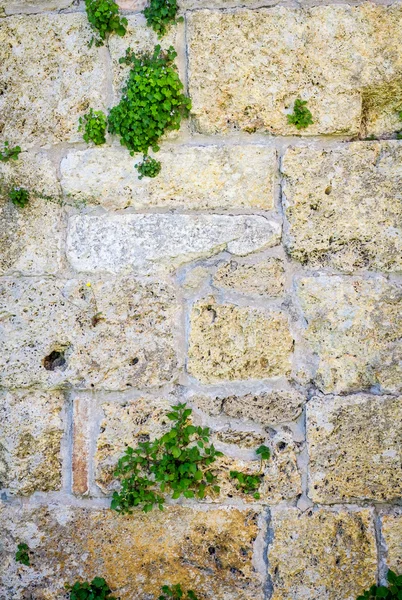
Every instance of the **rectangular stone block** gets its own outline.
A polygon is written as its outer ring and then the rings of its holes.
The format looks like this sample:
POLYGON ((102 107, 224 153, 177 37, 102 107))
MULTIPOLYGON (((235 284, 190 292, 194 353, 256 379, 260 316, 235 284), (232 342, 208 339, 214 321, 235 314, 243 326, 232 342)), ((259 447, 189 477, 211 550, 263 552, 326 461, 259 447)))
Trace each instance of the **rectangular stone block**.
POLYGON ((92 413, 91 409, 92 401, 92 396, 83 394, 75 398, 73 402, 73 418, 72 433, 73 437, 72 452, 72 492, 77 495, 84 495, 88 494, 90 487, 90 467, 89 463, 90 459, 90 452, 91 430, 92 413))
POLYGON ((89 288, 83 280, 58 281, 35 278, 13 280, 4 278, 0 284, 0 379, 1 385, 13 388, 37 386, 74 386, 85 389, 93 388, 115 390, 156 386, 175 380, 180 362, 176 337, 180 334, 179 310, 173 288, 162 283, 142 283, 130 277, 124 277, 119 279, 93 283, 89 288))
POLYGON ((253 262, 239 261, 232 260, 228 262, 220 264, 213 278, 213 282, 215 286, 245 294, 255 296, 266 296, 270 297, 281 296, 284 292, 285 279, 284 264, 282 260, 275 258, 265 258, 265 259, 253 262))
POLYGON ((348 272, 364 268, 372 270, 397 271, 402 270, 402 205, 400 198, 402 163, 402 141, 384 142, 359 142, 341 145, 334 149, 317 150, 311 147, 291 147, 286 151, 282 165, 282 171, 285 179, 283 188, 285 209, 288 224, 285 230, 285 245, 293 258, 312 267, 330 267, 348 272))
POLYGON ((72 7, 74 0, 0 0, 0 15, 3 8, 5 15, 37 13, 43 11, 57 11, 72 7))
POLYGON ((401 78, 402 70, 399 29, 402 12, 401 4, 395 4, 391 7, 364 3, 354 7, 343 5, 316 6, 310 9, 291 8, 282 6, 269 9, 252 10, 240 9, 235 12, 195 11, 188 18, 189 87, 196 127, 202 133, 226 133, 230 131, 265 132, 277 135, 355 134, 360 131, 362 116, 362 92, 367 86, 380 88, 401 78), (314 123, 307 128, 298 130, 287 122, 287 115, 293 111, 294 100, 299 97, 307 101, 314 123))
POLYGON ((314 502, 329 504, 339 502, 356 502, 363 501, 392 502, 402 497, 402 397, 359 395, 324 398, 316 397, 307 403, 307 436, 310 460, 309 473, 309 495, 314 502), (369 451, 367 445, 368 434, 370 438, 369 451))
POLYGON ((74 270, 89 272, 107 272, 116 273, 130 270, 146 274, 171 271, 180 266, 191 261, 215 255, 224 250, 236 255, 245 255, 280 243, 281 225, 262 216, 247 216, 162 214, 107 214, 102 216, 78 215, 71 217, 69 221, 67 241, 67 257, 74 270))
POLYGON ((157 178, 138 179, 138 172, 134 167, 137 160, 129 155, 128 149, 113 147, 70 151, 61 162, 61 182, 64 192, 74 199, 92 202, 110 209, 121 209, 130 206, 140 209, 149 207, 156 208, 178 208, 190 210, 246 208, 269 210, 274 209, 274 191, 277 159, 275 149, 260 145, 196 146, 187 145, 162 148, 156 156, 163 168, 157 178))
POLYGON ((63 214, 61 206, 61 190, 57 180, 55 165, 49 159, 45 153, 22 152, 17 161, 0 162, 0 274, 6 274, 15 271, 30 274, 55 274, 62 266, 61 248, 63 240, 63 214), (29 203, 23 208, 15 207, 9 199, 9 191, 16 186, 27 189, 30 195, 29 203), (45 200, 41 195, 49 196, 45 200))
POLYGON ((28 495, 38 491, 45 492, 59 490, 61 486, 62 476, 62 466, 61 445, 65 427, 63 415, 64 398, 62 392, 22 391, 0 391, 0 489, 7 488, 11 494, 28 495))
POLYGON ((401 575, 402 570, 402 511, 396 509, 393 513, 381 515, 381 526, 382 536, 385 543, 386 555, 385 561, 388 568, 401 575))
POLYGON ((70 13, 61 15, 51 14, 12 17, 0 20, 0 62, 2 66, 0 105, 0 123, 1 139, 19 145, 24 149, 37 144, 41 145, 82 140, 82 134, 77 131, 79 117, 91 107, 97 110, 106 108, 106 87, 107 65, 105 49, 89 48, 88 43, 93 36, 85 14, 70 13))
POLYGON ((226 380, 263 379, 279 376, 286 376, 290 373, 293 348, 293 340, 286 315, 278 311, 259 310, 230 304, 218 304, 214 298, 206 298, 195 304, 192 310, 188 360, 188 373, 204 383, 212 383, 226 380))
POLYGON ((382 391, 396 392, 401 389, 402 375, 402 350, 400 342, 402 327, 400 316, 402 301, 402 288, 399 284, 388 282, 386 278, 379 276, 366 279, 362 277, 347 278, 333 275, 318 275, 320 276, 303 278, 298 282, 297 291, 307 323, 305 338, 310 344, 311 350, 316 354, 318 363, 314 380, 321 391, 338 393, 360 391, 374 387, 382 391))
POLYGON ((16 600, 33 595, 37 598, 50 599, 65 598, 65 582, 72 584, 76 581, 91 581, 94 576, 104 577, 111 588, 121 600, 131 600, 135 598, 158 598, 162 585, 179 583, 186 589, 193 589, 200 598, 215 597, 221 600, 263 600, 263 576, 253 565, 254 543, 259 532, 258 522, 259 512, 254 510, 220 509, 207 510, 179 507, 168 507, 162 512, 157 510, 148 514, 138 511, 126 517, 109 510, 57 506, 51 507, 25 508, 3 505, 1 509, 0 524, 3 535, 0 566, 0 597, 16 600), (15 560, 16 546, 23 540, 32 550, 32 568, 22 568, 15 560))
POLYGON ((376 581, 377 565, 377 553, 372 511, 368 509, 350 511, 343 509, 336 511, 325 509, 310 510, 303 513, 295 508, 274 508, 272 512, 271 528, 273 532, 273 541, 268 550, 269 571, 273 587, 272 600, 287 600, 291 599, 306 600, 354 600, 376 581))

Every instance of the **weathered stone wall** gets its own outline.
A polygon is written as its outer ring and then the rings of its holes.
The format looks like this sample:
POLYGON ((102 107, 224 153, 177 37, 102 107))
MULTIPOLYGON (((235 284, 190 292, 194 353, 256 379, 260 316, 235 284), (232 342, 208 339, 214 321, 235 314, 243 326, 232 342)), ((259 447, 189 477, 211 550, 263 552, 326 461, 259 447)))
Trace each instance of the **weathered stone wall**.
POLYGON ((1 600, 65 598, 64 583, 103 575, 121 600, 157 599, 161 584, 180 582, 206 600, 351 600, 391 569, 402 571, 402 141, 395 140, 402 108, 402 3, 396 2, 346 4, 250 0, 181 0, 185 21, 172 29, 162 43, 176 46, 179 69, 193 102, 192 118, 161 144, 162 173, 156 178, 139 180, 129 153, 111 136, 101 148, 86 145, 77 131, 78 118, 90 107, 106 110, 117 101, 128 69, 117 62, 127 47, 150 50, 157 41, 141 14, 142 0, 120 0, 130 25, 125 38, 111 38, 107 47, 87 48, 91 34, 82 3, 71 0, 0 0, 0 139, 24 148, 18 162, 0 163, 0 177, 48 195, 64 197, 65 205, 35 196, 23 211, 0 198, 0 376, 1 600), (165 415, 170 403, 189 402, 196 423, 212 427, 214 444, 226 454, 218 463, 222 494, 206 501, 169 501, 164 511, 120 516, 109 509, 114 467, 126 446, 167 431, 165 415), (258 501, 237 491, 228 470, 259 471, 253 449, 263 442, 271 448, 258 501), (298 95, 307 100, 315 124, 298 132, 286 119, 298 95), (33 551, 31 568, 15 563, 16 544, 25 540, 33 551))

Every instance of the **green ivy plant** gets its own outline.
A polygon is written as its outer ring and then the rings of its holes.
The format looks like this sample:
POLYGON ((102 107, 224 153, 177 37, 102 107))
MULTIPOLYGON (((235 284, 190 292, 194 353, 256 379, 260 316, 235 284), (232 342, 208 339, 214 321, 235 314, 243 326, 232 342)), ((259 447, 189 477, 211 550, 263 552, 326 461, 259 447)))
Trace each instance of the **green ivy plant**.
POLYGON ((136 449, 128 447, 118 462, 114 475, 120 480, 121 490, 113 494, 111 508, 120 513, 131 513, 133 508, 141 506, 144 512, 149 512, 157 505, 161 511, 165 500, 163 493, 171 493, 173 500, 183 495, 186 498, 204 498, 206 494, 219 493, 220 489, 216 482, 217 478, 210 468, 218 456, 222 456, 209 441, 210 431, 208 427, 195 427, 189 418, 193 411, 184 404, 174 405, 166 417, 173 422, 172 428, 165 435, 151 442, 140 442, 136 449))
POLYGON ((161 163, 155 159, 149 156, 144 155, 141 163, 135 164, 135 168, 139 171, 139 177, 140 181, 143 177, 148 177, 153 178, 157 176, 161 170, 161 163))
POLYGON ((183 85, 180 80, 174 60, 177 55, 172 46, 164 52, 158 44, 152 54, 145 53, 136 55, 129 47, 126 52, 126 56, 119 61, 131 66, 129 75, 120 103, 111 109, 108 120, 108 128, 110 133, 119 135, 121 144, 127 147, 131 155, 139 151, 147 156, 150 147, 156 153, 159 149, 158 141, 165 132, 179 129, 182 118, 188 116, 191 105, 191 100, 182 93, 183 85))
POLYGON ((183 17, 176 18, 178 10, 177 0, 150 0, 149 6, 144 9, 143 13, 147 21, 147 25, 153 29, 158 35, 159 39, 165 35, 170 26, 178 22, 183 22, 183 17))
POLYGON ((88 144, 91 140, 96 145, 103 145, 106 141, 106 137, 105 137, 107 125, 107 116, 101 111, 94 111, 91 107, 88 113, 79 118, 79 124, 78 131, 84 131, 83 138, 88 144))
MULTIPOLYGON (((397 132, 397 139, 402 139, 402 130, 401 130, 397 132)), ((402 122, 402 111, 400 111, 399 114, 399 118, 402 122)))
POLYGON ((96 31, 98 37, 93 36, 90 42, 90 47, 95 42, 95 46, 102 46, 108 35, 114 33, 122 37, 125 35, 128 22, 126 18, 122 18, 119 13, 119 8, 117 4, 114 0, 85 0, 85 4, 88 20, 93 30, 96 31))
POLYGON ((260 485, 263 477, 262 470, 263 462, 270 458, 270 450, 266 445, 262 445, 257 448, 256 453, 260 458, 260 473, 249 475, 236 470, 230 471, 230 477, 237 480, 236 489, 237 489, 246 494, 252 494, 255 499, 260 499, 260 495, 258 491, 260 485))
POLYGON ((384 586, 378 586, 374 585, 362 595, 357 598, 357 600, 374 600, 378 599, 393 600, 402 600, 402 575, 396 575, 392 570, 388 570, 387 578, 389 585, 388 587, 384 586))
POLYGON ((91 583, 85 582, 77 582, 72 586, 66 584, 66 588, 70 591, 70 600, 119 600, 114 596, 109 595, 112 593, 104 578, 95 577, 91 583))
POLYGON ((295 125, 298 130, 306 128, 310 125, 314 123, 311 112, 307 107, 307 101, 302 100, 299 98, 295 100, 293 114, 286 115, 289 123, 295 125))
POLYGON ((169 586, 166 585, 162 587, 163 594, 159 596, 159 600, 170 600, 168 599, 177 600, 199 600, 195 594, 192 590, 188 590, 187 592, 183 592, 180 584, 169 586))
POLYGON ((17 547, 17 551, 15 556, 15 560, 20 563, 26 566, 30 566, 29 546, 25 543, 19 543, 17 547))
POLYGON ((0 148, 0 161, 3 162, 7 162, 10 160, 17 160, 21 151, 21 150, 20 146, 10 147, 9 141, 5 141, 1 150, 0 148))
POLYGON ((28 204, 30 196, 29 191, 21 187, 16 186, 11 188, 9 192, 9 198, 12 203, 16 206, 20 208, 24 208, 28 204))

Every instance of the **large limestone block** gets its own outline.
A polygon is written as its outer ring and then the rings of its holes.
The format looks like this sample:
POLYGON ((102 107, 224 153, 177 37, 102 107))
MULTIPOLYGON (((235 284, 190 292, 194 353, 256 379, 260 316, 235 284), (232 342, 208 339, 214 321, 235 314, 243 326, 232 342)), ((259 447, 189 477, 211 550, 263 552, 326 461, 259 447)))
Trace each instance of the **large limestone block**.
POLYGON ((261 216, 191 215, 169 214, 107 214, 102 216, 76 215, 70 218, 67 239, 67 257, 73 268, 79 271, 93 272, 106 271, 114 273, 132 270, 141 273, 150 273, 160 271, 170 271, 188 262, 213 255, 225 250, 237 255, 246 255, 261 249, 279 244, 281 227, 277 222, 261 216))
POLYGON ((365 3, 354 7, 343 5, 318 6, 310 9, 279 7, 251 11, 245 9, 234 12, 194 11, 189 18, 189 86, 196 126, 203 133, 224 133, 235 130, 268 132, 277 135, 309 135, 334 133, 355 134, 359 132, 362 116, 362 94, 367 87, 379 89, 402 77, 402 60, 399 31, 402 14, 401 4, 397 3, 390 7, 365 3), (306 99, 313 116, 314 124, 300 131, 286 122, 296 97, 306 99))
POLYGON ((402 472, 400 467, 402 459, 402 397, 362 395, 316 398, 307 403, 307 436, 310 460, 309 475, 309 495, 313 501, 318 503, 351 502, 366 500, 381 502, 391 502, 402 497, 402 472), (369 451, 367 445, 368 434, 370 438, 369 451))
POLYGON ((254 542, 259 532, 257 511, 229 509, 199 510, 192 508, 170 507, 161 512, 156 510, 148 514, 138 511, 126 517, 107 509, 91 509, 58 506, 51 508, 21 508, 3 505, 1 512, 2 550, 0 596, 12 600, 31 597, 42 600, 65 598, 64 582, 73 583, 78 580, 90 581, 95 575, 103 577, 122 600, 137 598, 158 598, 162 584, 181 583, 185 589, 193 589, 199 596, 229 600, 263 600, 262 576, 253 565, 254 542), (22 567, 15 560, 16 546, 21 541, 25 541, 32 550, 32 568, 22 567))
POLYGON ((402 142, 359 142, 342 145, 337 148, 319 150, 309 147, 292 147, 288 149, 283 160, 285 208, 288 224, 286 228, 286 247, 294 259, 314 267, 330 266, 347 272, 362 268, 396 271, 402 271, 402 142))
POLYGON ((254 296, 264 296, 273 297, 282 295, 284 291, 285 279, 284 269, 282 260, 275 258, 266 258, 266 259, 251 263, 249 262, 232 260, 219 266, 213 278, 213 282, 215 286, 254 296))
POLYGON ((381 517, 381 530, 386 549, 386 558, 385 560, 388 567, 398 574, 400 574, 402 570, 402 512, 399 511, 392 514, 383 514, 381 517))
POLYGON ((61 483, 61 443, 64 427, 62 417, 63 395, 59 392, 23 391, 8 392, 2 391, 0 397, 0 488, 8 488, 10 492, 27 495, 37 491, 51 491, 60 489, 61 483))
POLYGON ((290 375, 293 339, 289 329, 288 319, 282 312, 256 309, 229 304, 218 304, 212 297, 202 300, 194 305, 191 316, 191 326, 189 346, 188 369, 189 373, 204 383, 212 383, 224 380, 263 379, 290 375))
POLYGON ((0 0, 0 15, 3 8, 6 15, 24 13, 28 14, 33 13, 37 13, 43 11, 57 11, 71 7, 75 0, 0 0))
POLYGON ((273 541, 268 553, 269 571, 273 586, 272 600, 287 600, 291 599, 304 600, 353 600, 375 582, 377 569, 377 553, 372 511, 368 509, 352 511, 343 510, 335 511, 324 509, 302 513, 294 508, 272 509, 271 527, 273 531, 273 541))
POLYGON ((20 145, 24 149, 35 144, 51 144, 82 139, 82 135, 77 130, 79 117, 91 106, 95 109, 105 109, 107 64, 104 58, 106 49, 88 48, 88 43, 92 36, 86 14, 70 14, 60 15, 53 14, 11 17, 0 21, 0 62, 2 66, 0 81, 0 121, 1 139, 20 145))
POLYGON ((314 380, 321 391, 338 393, 364 390, 375 386, 381 390, 394 392, 401 389, 402 375, 402 350, 400 342, 402 327, 400 316, 402 304, 402 287, 398 284, 388 282, 385 278, 380 276, 367 279, 360 277, 347 278, 339 276, 319 275, 321 276, 302 278, 298 284, 298 294, 307 323, 305 336, 318 360, 318 364, 314 380))
POLYGON ((163 164, 159 177, 138 179, 138 171, 133 167, 139 159, 131 157, 126 149, 114 147, 70 151, 61 163, 61 183, 65 192, 75 199, 86 200, 113 209, 120 209, 130 206, 141 209, 147 207, 157 208, 208 209, 251 208, 269 210, 274 209, 274 191, 276 168, 276 153, 274 149, 262 145, 194 146, 163 147, 156 157, 163 164))
POLYGON ((177 375, 178 358, 175 337, 179 332, 178 316, 179 312, 173 289, 166 285, 152 282, 143 284, 130 277, 94 283, 90 289, 83 280, 62 281, 34 278, 16 280, 2 279, 0 286, 0 384, 12 388, 36 385, 55 386, 75 385, 81 388, 121 389, 159 385, 173 380, 177 375))
POLYGON ((44 153, 34 153, 22 152, 17 161, 0 162, 0 274, 15 271, 19 271, 31 274, 56 273, 61 267, 61 249, 63 238, 61 199, 61 192, 56 175, 56 168, 44 153), (23 187, 29 191, 30 197, 28 205, 23 208, 19 208, 13 205, 8 197, 10 189, 16 186, 23 187), (38 194, 47 195, 49 199, 40 198, 38 194))

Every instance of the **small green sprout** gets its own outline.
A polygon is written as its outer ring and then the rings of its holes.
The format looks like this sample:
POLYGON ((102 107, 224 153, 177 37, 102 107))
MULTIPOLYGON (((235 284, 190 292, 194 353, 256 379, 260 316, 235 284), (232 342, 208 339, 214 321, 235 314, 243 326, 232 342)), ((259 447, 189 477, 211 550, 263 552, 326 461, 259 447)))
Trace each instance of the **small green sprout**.
POLYGON ((98 38, 92 37, 89 46, 91 47, 94 41, 96 46, 102 46, 105 40, 109 34, 114 33, 121 37, 125 35, 128 22, 126 18, 121 18, 119 12, 119 8, 117 4, 114 0, 85 0, 85 4, 88 20, 91 25, 92 29, 96 31, 99 37, 98 38))
POLYGON ((188 590, 185 594, 182 589, 180 584, 170 586, 164 585, 162 588, 163 595, 159 596, 159 600, 170 600, 168 599, 177 600, 199 600, 195 594, 192 590, 188 590))
POLYGON ((70 600, 119 600, 114 596, 109 595, 112 593, 104 578, 95 577, 91 583, 85 582, 77 582, 72 586, 66 584, 66 589, 70 590, 70 600))
POLYGON ((143 162, 135 164, 135 168, 139 171, 139 177, 140 181, 143 177, 148 177, 153 178, 157 176, 161 170, 161 163, 148 155, 143 155, 143 162))
POLYGON ((357 598, 357 600, 374 600, 378 599, 391 600, 402 600, 402 575, 396 575, 392 570, 388 570, 387 578, 389 585, 388 587, 383 586, 379 586, 373 585, 369 590, 365 591, 362 595, 357 598))
POLYGON ((21 150, 20 146, 10 147, 9 141, 5 141, 3 145, 3 149, 0 150, 0 161, 2 162, 6 162, 10 160, 17 160, 21 151, 21 150))
POLYGON ((26 566, 30 566, 29 546, 25 543, 19 543, 17 547, 17 551, 15 556, 15 560, 20 563, 26 566))
POLYGON ((303 129, 314 123, 310 110, 306 107, 307 101, 302 100, 299 98, 295 100, 294 106, 294 110, 292 114, 287 115, 288 123, 295 125, 298 130, 303 129))
POLYGON ((257 474, 247 474, 237 471, 230 471, 230 477, 237 480, 236 489, 237 489, 246 494, 252 494, 255 499, 260 499, 259 489, 263 476, 262 472, 263 462, 270 458, 270 449, 264 445, 260 445, 256 450, 256 454, 259 456, 261 461, 260 466, 260 472, 257 474))
POLYGON ((20 187, 12 187, 9 192, 9 198, 12 203, 17 207, 24 208, 28 204, 30 196, 29 192, 25 189, 20 187))
POLYGON ((83 137, 84 141, 88 143, 91 141, 96 145, 103 145, 106 141, 106 137, 107 119, 105 114, 101 111, 94 111, 91 107, 89 111, 90 112, 79 118, 79 124, 78 131, 84 131, 83 137))
POLYGON ((153 29, 158 35, 158 39, 164 36, 170 26, 178 22, 183 22, 183 17, 176 19, 176 17, 178 10, 177 0, 150 0, 149 6, 144 9, 143 13, 147 21, 147 25, 153 29))

